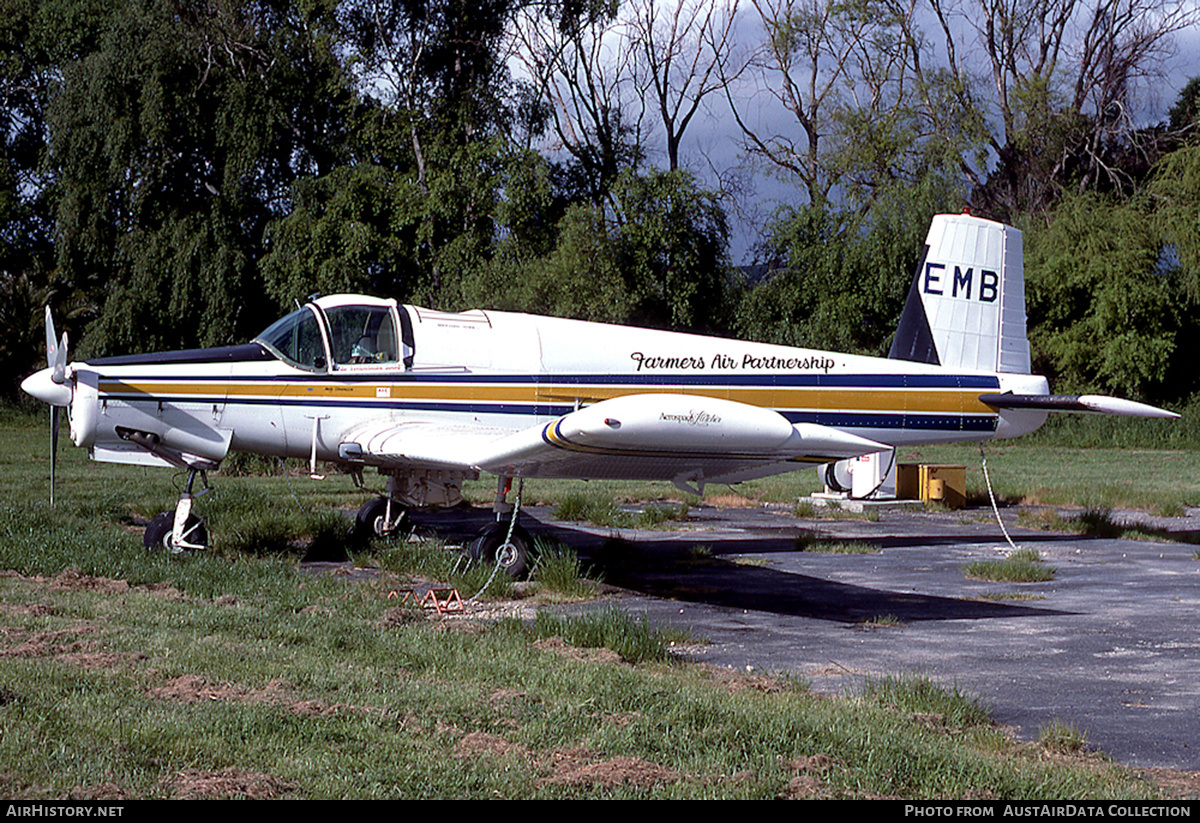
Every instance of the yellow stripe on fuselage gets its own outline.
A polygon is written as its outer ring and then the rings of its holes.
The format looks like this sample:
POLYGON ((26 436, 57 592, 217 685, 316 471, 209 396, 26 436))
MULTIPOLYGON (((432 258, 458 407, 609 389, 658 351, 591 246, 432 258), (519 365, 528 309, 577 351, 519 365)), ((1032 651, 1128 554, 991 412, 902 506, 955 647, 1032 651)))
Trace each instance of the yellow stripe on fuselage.
POLYGON ((718 386, 693 384, 641 386, 592 384, 540 384, 369 382, 340 383, 329 381, 282 382, 210 381, 200 382, 103 380, 98 384, 101 394, 142 395, 147 400, 169 400, 188 396, 202 402, 251 397, 324 400, 353 399, 406 400, 516 404, 594 402, 634 394, 679 394, 721 398, 763 408, 980 414, 995 414, 994 410, 979 401, 979 390, 945 389, 778 387, 718 386))

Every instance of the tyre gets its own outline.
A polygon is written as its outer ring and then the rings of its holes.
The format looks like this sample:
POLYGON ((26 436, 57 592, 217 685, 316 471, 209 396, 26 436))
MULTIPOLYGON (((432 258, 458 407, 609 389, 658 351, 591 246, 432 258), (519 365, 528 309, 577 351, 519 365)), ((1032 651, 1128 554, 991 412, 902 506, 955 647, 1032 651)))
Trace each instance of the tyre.
POLYGON ((490 566, 499 565, 501 571, 514 579, 523 579, 530 572, 529 557, 532 540, 527 531, 519 525, 513 528, 511 538, 508 542, 509 523, 495 522, 486 527, 469 546, 468 552, 472 559, 490 566))
MULTIPOLYGON (((177 553, 186 550, 175 545, 172 539, 175 515, 174 511, 166 511, 155 516, 147 526, 142 540, 147 551, 165 550, 172 553, 177 553)), ((193 514, 186 519, 184 530, 184 539, 193 545, 208 546, 207 528, 202 519, 193 514)))
POLYGON ((392 539, 407 534, 411 529, 411 519, 406 508, 392 501, 392 519, 389 523, 386 519, 388 500, 384 497, 376 497, 363 504, 357 512, 353 534, 358 539, 364 541, 374 538, 392 539))

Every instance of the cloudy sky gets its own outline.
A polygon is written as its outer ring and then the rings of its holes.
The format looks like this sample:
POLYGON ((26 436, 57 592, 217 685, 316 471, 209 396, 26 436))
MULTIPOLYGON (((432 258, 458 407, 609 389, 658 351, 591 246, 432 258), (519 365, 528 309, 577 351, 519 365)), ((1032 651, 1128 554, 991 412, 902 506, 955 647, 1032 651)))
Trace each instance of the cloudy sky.
MULTIPOLYGON (((739 203, 729 211, 733 222, 732 252, 735 263, 748 263, 760 238, 761 226, 778 207, 802 203, 803 197, 797 185, 766 168, 747 163, 742 146, 742 136, 723 96, 713 95, 687 130, 681 152, 681 164, 711 187, 717 187, 720 179, 733 183, 740 192, 739 203)), ((1160 68, 1161 76, 1141 84, 1135 91, 1135 119, 1139 126, 1161 121, 1175 101, 1179 91, 1190 78, 1200 76, 1200 26, 1194 25, 1176 34, 1173 53, 1160 68)), ((758 129, 798 132, 795 119, 781 109, 761 87, 764 80, 760 77, 743 80, 735 96, 745 116, 758 129)), ((763 40, 763 30, 750 3, 742 0, 737 34, 738 48, 748 52, 763 40)), ((648 141, 651 162, 660 167, 666 167, 666 152, 658 149, 663 142, 652 137, 648 141)), ((1179 5, 1197 10, 1197 0, 1182 0, 1179 5)), ((939 55, 931 52, 930 59, 937 60, 939 55)))

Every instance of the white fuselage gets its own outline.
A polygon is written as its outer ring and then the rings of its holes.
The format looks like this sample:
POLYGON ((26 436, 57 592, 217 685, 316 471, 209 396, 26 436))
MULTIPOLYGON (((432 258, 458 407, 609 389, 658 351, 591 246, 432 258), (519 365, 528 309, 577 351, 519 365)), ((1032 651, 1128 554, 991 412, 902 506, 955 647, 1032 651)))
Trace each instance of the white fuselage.
POLYGON ((128 430, 149 433, 176 451, 217 463, 232 451, 337 461, 346 433, 373 423, 416 421, 505 434, 529 429, 604 400, 629 395, 704 396, 776 411, 791 423, 814 423, 891 445, 984 440, 1028 433, 1045 421, 1045 411, 998 411, 979 401, 981 393, 1046 394, 1046 380, 1038 376, 961 371, 910 362, 520 314, 476 311, 453 315, 362 297, 324 298, 326 312, 350 300, 385 307, 405 330, 407 362, 398 356, 389 362, 341 362, 327 333, 320 367, 305 367, 268 353, 246 359, 220 349, 221 357, 152 355, 72 364, 71 436, 76 444, 90 448, 95 459, 154 464, 159 460, 128 440, 128 430))

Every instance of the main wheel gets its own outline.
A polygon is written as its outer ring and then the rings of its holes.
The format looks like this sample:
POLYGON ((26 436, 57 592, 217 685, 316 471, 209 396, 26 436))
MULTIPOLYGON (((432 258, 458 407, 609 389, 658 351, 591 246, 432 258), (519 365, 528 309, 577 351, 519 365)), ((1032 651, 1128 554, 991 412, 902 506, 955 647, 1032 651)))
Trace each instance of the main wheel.
POLYGON ((468 551, 471 559, 490 565, 498 565, 510 578, 521 579, 529 574, 529 555, 532 539, 526 530, 518 525, 513 528, 511 538, 507 540, 509 532, 509 523, 496 522, 488 525, 470 545, 468 551))
POLYGON ((392 517, 390 522, 387 518, 388 498, 378 497, 368 501, 358 510, 355 521, 354 534, 357 538, 365 540, 375 537, 390 539, 406 534, 411 530, 411 519, 406 508, 392 501, 392 517))
MULTIPOLYGON (((166 511, 155 516, 147 526, 143 539, 144 546, 148 552, 164 549, 172 553, 178 553, 184 550, 173 542, 174 511, 166 511)), ((208 546, 207 528, 203 520, 192 513, 185 522, 184 539, 189 543, 202 546, 208 546)))

